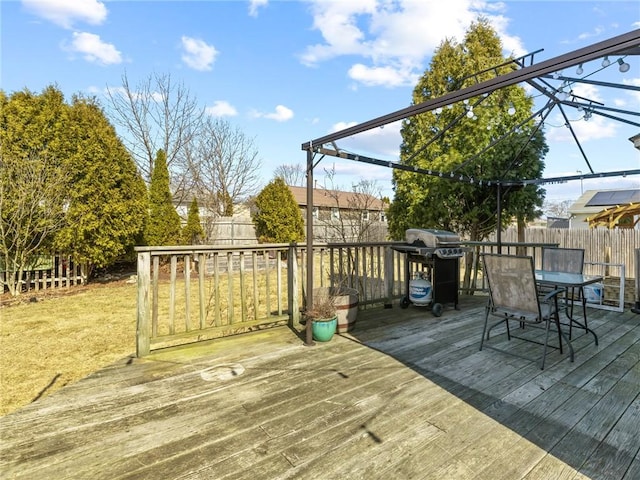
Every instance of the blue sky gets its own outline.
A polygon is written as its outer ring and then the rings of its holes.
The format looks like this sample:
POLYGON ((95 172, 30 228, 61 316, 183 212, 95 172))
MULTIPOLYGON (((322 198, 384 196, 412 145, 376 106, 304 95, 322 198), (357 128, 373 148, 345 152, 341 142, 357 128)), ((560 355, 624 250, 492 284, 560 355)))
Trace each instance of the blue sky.
MULTIPOLYGON (((307 161, 300 144, 353 124, 359 123, 408 106, 416 80, 428 66, 434 50, 445 37, 461 40, 467 27, 479 14, 489 18, 502 40, 506 54, 522 54, 544 48, 535 61, 541 61, 640 28, 640 3, 636 1, 518 1, 492 2, 476 0, 238 1, 192 1, 4 0, 0 3, 1 49, 0 87, 7 93, 27 88, 35 93, 54 83, 70 98, 75 93, 93 94, 106 106, 105 90, 121 87, 124 72, 133 87, 154 74, 170 74, 173 81, 182 83, 209 114, 226 119, 254 140, 260 154, 264 184, 271 179, 275 167, 307 161)), ((640 154, 628 140, 639 129, 595 116, 587 123, 576 113, 571 119, 595 172, 640 167, 640 154)), ((586 172, 588 168, 560 119, 550 117, 545 128, 550 150, 544 177, 586 172)), ((382 158, 397 159, 399 142, 399 125, 390 125, 345 141, 339 146, 382 158)), ((327 158, 319 165, 329 168, 335 163, 337 185, 346 188, 359 179, 376 179, 386 195, 392 196, 389 169, 327 158)), ((640 110, 640 94, 584 85, 573 89, 580 95, 619 108, 640 110)), ((627 57, 631 69, 624 74, 611 67, 598 79, 640 85, 640 57, 627 57)), ((576 200, 580 193, 580 181, 547 188, 550 201, 576 200)), ((640 177, 583 182, 582 189, 640 187, 640 177)), ((583 68, 596 70, 596 61, 583 68)), ((321 170, 315 176, 323 182, 321 170)))

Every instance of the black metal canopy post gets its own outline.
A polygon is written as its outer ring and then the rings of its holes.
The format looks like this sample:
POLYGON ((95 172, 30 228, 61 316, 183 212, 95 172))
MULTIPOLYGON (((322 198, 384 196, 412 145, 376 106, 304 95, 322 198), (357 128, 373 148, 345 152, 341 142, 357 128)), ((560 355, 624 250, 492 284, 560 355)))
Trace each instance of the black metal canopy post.
MULTIPOLYGON (((305 308, 310 308, 313 304, 313 268, 314 264, 313 259, 313 184, 313 152, 311 148, 307 152, 307 168, 306 172, 307 192, 307 203, 306 220, 307 224, 306 229, 306 249, 307 257, 306 291, 305 308)), ((305 345, 310 346, 314 345, 312 334, 312 322, 307 318, 305 333, 305 345)))
POLYGON ((501 229, 502 205, 502 188, 500 183, 496 183, 497 191, 497 230, 496 234, 497 242, 498 253, 502 253, 501 229))

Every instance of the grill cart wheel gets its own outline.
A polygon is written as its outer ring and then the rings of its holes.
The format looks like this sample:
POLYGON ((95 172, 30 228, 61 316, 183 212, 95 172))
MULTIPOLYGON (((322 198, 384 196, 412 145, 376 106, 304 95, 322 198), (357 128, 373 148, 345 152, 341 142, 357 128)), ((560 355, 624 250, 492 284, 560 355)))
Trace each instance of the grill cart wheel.
POLYGON ((407 296, 405 296, 401 299, 400 306, 403 309, 407 309, 411 302, 407 296))

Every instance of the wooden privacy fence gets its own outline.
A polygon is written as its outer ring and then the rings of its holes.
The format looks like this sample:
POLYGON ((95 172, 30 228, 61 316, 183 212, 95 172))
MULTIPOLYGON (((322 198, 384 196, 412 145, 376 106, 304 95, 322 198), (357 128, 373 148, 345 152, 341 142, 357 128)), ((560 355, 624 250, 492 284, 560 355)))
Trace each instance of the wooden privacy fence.
MULTIPOLYGON (((627 265, 626 272, 631 278, 635 277, 635 263, 634 252, 636 248, 640 248, 640 230, 634 229, 617 229, 613 230, 603 229, 561 229, 529 228, 525 231, 524 241, 530 243, 554 243, 564 248, 581 248, 585 250, 585 262, 595 262, 627 265)), ((517 229, 509 228, 502 233, 502 242, 517 242, 517 229)))

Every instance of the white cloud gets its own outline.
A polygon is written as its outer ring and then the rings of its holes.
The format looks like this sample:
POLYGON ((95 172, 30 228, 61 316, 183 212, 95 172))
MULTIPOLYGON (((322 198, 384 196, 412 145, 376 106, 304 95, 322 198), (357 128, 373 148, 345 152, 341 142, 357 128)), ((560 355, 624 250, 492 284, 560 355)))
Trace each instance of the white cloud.
POLYGON ((181 44, 184 51, 182 55, 182 59, 185 63, 189 67, 199 71, 207 71, 212 70, 212 65, 219 52, 218 52, 213 45, 209 45, 202 40, 185 36, 181 36, 181 44))
POLYGON ((250 0, 249 11, 249 15, 253 17, 257 17, 258 15, 258 10, 260 7, 264 7, 268 4, 268 0, 250 0))
MULTIPOLYGON (((402 141, 400 132, 401 126, 401 121, 397 121, 380 128, 371 129, 353 136, 342 139, 338 141, 338 146, 348 151, 358 152, 364 155, 369 155, 375 158, 397 160, 399 157, 399 148, 402 141)), ((346 129, 357 124, 356 122, 338 122, 332 126, 331 133, 346 129)))
POLYGON ((95 0, 22 0, 23 6, 29 11, 38 16, 64 28, 69 29, 73 27, 74 23, 79 21, 88 23, 92 25, 99 25, 107 18, 107 10, 103 2, 95 0))
POLYGON ((419 79, 419 74, 409 70, 401 70, 390 66, 378 67, 370 67, 359 63, 352 66, 348 72, 348 76, 354 80, 367 86, 383 86, 387 87, 412 86, 416 84, 419 79))
POLYGON ((351 55, 359 56, 366 60, 354 64, 349 71, 351 78, 366 85, 385 85, 390 87, 410 84, 423 73, 425 61, 445 38, 455 38, 458 42, 462 40, 470 24, 481 14, 489 19, 502 41, 506 53, 522 54, 524 50, 520 38, 505 34, 508 20, 499 14, 499 10, 505 7, 499 3, 488 3, 481 0, 449 0, 445 2, 406 0, 389 1, 379 0, 361 0, 345 2, 328 2, 321 0, 314 0, 311 7, 314 18, 313 28, 319 31, 324 42, 307 46, 299 58, 304 65, 313 66, 336 57, 351 55))
POLYGON ((357 122, 338 122, 331 127, 330 133, 334 133, 345 129, 354 126, 358 124, 357 122))
POLYGON ((600 36, 604 33, 605 29, 602 26, 598 26, 594 28, 592 32, 584 32, 578 35, 578 40, 583 41, 585 41, 595 37, 599 37, 600 36))
MULTIPOLYGON (((640 91, 627 91, 628 95, 632 97, 632 101, 634 102, 635 106, 635 110, 638 110, 638 105, 640 105, 640 91)), ((640 77, 636 78, 630 79, 623 79, 622 83, 625 85, 629 85, 637 87, 640 87, 640 77)))
MULTIPOLYGON (((593 113, 591 118, 587 121, 582 119, 571 122, 571 126, 579 141, 583 143, 590 141, 607 138, 615 138, 619 125, 593 113)), ((546 137, 548 141, 567 142, 575 142, 568 127, 558 127, 546 131, 546 137)), ((549 123, 564 125, 564 120, 559 114, 549 123)))
POLYGON ((236 116, 238 113, 235 107, 232 106, 229 102, 225 101, 215 101, 213 105, 206 107, 205 112, 208 115, 215 117, 219 117, 236 116))
POLYGON ((68 51, 80 53, 87 62, 98 63, 103 65, 118 64, 122 62, 122 58, 121 53, 117 50, 113 44, 103 42, 99 36, 94 34, 83 32, 74 32, 71 43, 65 47, 68 51))
MULTIPOLYGON (((582 83, 578 83, 572 86, 572 93, 581 97, 584 99, 591 100, 596 102, 605 103, 598 89, 595 85, 586 84, 582 83)), ((586 100, 582 100, 583 102, 586 100)))
POLYGON ((270 113, 266 113, 254 111, 250 114, 255 118, 265 118, 281 122, 287 121, 294 117, 294 112, 290 109, 285 106, 281 105, 277 105, 274 112, 270 113))

